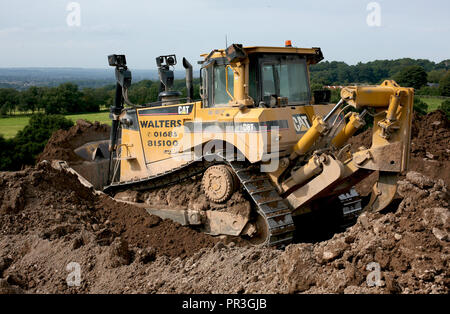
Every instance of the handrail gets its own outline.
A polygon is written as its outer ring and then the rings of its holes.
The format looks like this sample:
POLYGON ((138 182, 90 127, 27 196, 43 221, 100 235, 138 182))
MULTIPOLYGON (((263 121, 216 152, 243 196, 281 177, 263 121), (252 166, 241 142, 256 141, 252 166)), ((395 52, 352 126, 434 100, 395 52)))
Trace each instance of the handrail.
POLYGON ((228 85, 228 68, 229 68, 233 71, 233 75, 234 77, 234 72, 233 68, 229 65, 228 64, 225 68, 225 75, 226 87, 226 91, 229 96, 232 100, 234 103, 235 99, 234 96, 229 92, 228 85))

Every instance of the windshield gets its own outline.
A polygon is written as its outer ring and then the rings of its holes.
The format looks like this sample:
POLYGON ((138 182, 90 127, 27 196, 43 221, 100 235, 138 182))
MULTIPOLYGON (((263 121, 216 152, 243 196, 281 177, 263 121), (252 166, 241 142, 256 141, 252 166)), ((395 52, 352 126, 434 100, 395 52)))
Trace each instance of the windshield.
POLYGON ((309 85, 307 73, 306 63, 305 59, 298 56, 280 55, 278 56, 269 56, 260 59, 261 83, 262 98, 266 96, 276 95, 278 97, 288 97, 288 104, 304 104, 309 103, 310 96, 309 91, 309 85))

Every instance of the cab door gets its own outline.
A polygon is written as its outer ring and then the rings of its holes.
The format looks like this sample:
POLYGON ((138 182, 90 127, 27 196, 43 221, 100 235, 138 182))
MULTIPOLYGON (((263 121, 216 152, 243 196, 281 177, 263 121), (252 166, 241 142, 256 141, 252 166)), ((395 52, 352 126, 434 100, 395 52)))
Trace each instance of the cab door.
POLYGON ((223 122, 222 125, 218 123, 216 124, 223 127, 223 123, 229 122, 233 122, 234 117, 239 110, 237 107, 233 107, 230 103, 234 100, 234 73, 230 65, 222 64, 213 64, 205 68, 202 68, 202 85, 203 99, 201 108, 198 108, 198 118, 205 122, 217 121, 218 122, 223 122))
MULTIPOLYGON (((202 69, 202 83, 203 99, 202 106, 197 109, 195 124, 201 123, 202 133, 202 139, 197 138, 197 142, 205 143, 212 140, 226 140, 227 132, 229 137, 234 133, 234 119, 240 108, 230 105, 234 100, 234 73, 232 67, 226 64, 214 64, 214 63, 202 69)), ((197 124, 197 132, 199 127, 197 124)))

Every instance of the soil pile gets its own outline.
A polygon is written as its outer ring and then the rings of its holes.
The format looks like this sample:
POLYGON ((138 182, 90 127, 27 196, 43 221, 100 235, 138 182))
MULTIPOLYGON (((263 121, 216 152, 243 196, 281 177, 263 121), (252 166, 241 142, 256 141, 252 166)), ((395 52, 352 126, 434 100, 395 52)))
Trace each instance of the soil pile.
POLYGON ((234 242, 226 244, 208 236, 147 214, 140 208, 117 202, 105 196, 93 196, 89 190, 78 184, 72 175, 54 170, 43 163, 36 168, 14 173, 1 173, 1 189, 8 192, 2 194, 0 252, 0 292, 93 293, 191 293, 319 293, 326 292, 349 293, 449 293, 449 194, 442 180, 434 180, 412 171, 399 184, 399 193, 404 198, 397 210, 387 213, 364 213, 354 226, 326 241, 313 244, 292 244, 283 251, 269 248, 237 247, 234 242), (69 286, 66 281, 72 270, 72 262, 79 263, 81 272, 81 286, 69 286), (373 275, 378 266, 380 276, 373 275), (14 195, 22 195, 23 203, 14 195), (369 278, 373 288, 367 284, 369 278))
POLYGON ((449 249, 450 213, 448 209, 449 196, 442 180, 434 181, 418 173, 412 172, 400 184, 400 193, 404 198, 397 211, 385 214, 379 213, 367 213, 359 217, 357 224, 330 240, 314 244, 292 244, 283 251, 259 248, 239 248, 217 244, 213 250, 202 250, 186 260, 177 259, 167 264, 167 260, 157 260, 146 276, 148 292, 189 293, 335 293, 448 293, 450 284, 448 268, 449 258, 449 249), (379 269, 379 278, 374 272, 379 269))
POLYGON ((411 150, 412 156, 417 157, 426 158, 431 160, 446 161, 450 160, 450 122, 445 113, 440 110, 436 110, 422 117, 418 117, 413 120, 411 150))
POLYGON ((57 171, 44 162, 36 167, 17 172, 0 173, 0 275, 4 280, 0 287, 0 291, 7 291, 7 283, 27 291, 64 292, 69 288, 60 276, 70 262, 83 260, 88 269, 94 268, 98 255, 106 252, 105 265, 110 265, 115 258, 110 256, 121 256, 121 252, 127 251, 126 258, 119 258, 115 266, 130 263, 135 259, 152 260, 158 256, 179 257, 183 258, 192 255, 201 248, 212 247, 219 240, 189 228, 184 227, 169 220, 164 220, 148 214, 144 209, 127 204, 117 202, 105 195, 94 195, 92 191, 80 184, 75 176, 69 173, 57 171))
POLYGON ((42 153, 38 157, 38 162, 45 160, 64 160, 70 163, 75 163, 83 160, 79 156, 75 154, 73 150, 88 142, 108 139, 110 132, 110 126, 97 122, 93 123, 83 120, 77 120, 75 125, 67 130, 59 130, 53 133, 42 153))
POLYGON ((395 293, 447 293, 450 283, 448 275, 449 250, 450 212, 448 208, 449 195, 443 180, 435 181, 416 172, 409 172, 404 180, 399 182, 399 195, 404 198, 395 212, 385 213, 365 213, 359 217, 356 224, 343 233, 335 235, 333 239, 315 245, 311 247, 291 246, 286 252, 282 264, 287 269, 286 275, 289 285, 289 291, 328 292, 337 292, 362 293, 366 292, 395 293), (367 280, 377 278, 367 278, 369 274, 378 268, 380 272, 379 282, 372 288, 368 287, 367 280), (305 259, 311 261, 311 269, 304 272, 295 272, 296 265, 303 267, 305 259))
MULTIPOLYGON (((409 167, 409 171, 416 171, 429 176, 434 179, 443 179, 447 186, 450 186, 450 155, 450 122, 445 113, 439 109, 424 116, 414 115, 413 119, 411 137, 411 151, 409 167)), ((359 147, 364 146, 370 148, 372 140, 372 129, 369 129, 349 139, 352 153, 357 151, 359 147)), ((357 191, 364 196, 371 192, 372 187, 379 177, 376 171, 356 186, 357 191)))
POLYGON ((437 110, 428 114, 413 121, 411 148, 411 157, 409 169, 420 172, 434 179, 442 178, 449 187, 450 185, 450 160, 450 122, 443 111, 437 110))

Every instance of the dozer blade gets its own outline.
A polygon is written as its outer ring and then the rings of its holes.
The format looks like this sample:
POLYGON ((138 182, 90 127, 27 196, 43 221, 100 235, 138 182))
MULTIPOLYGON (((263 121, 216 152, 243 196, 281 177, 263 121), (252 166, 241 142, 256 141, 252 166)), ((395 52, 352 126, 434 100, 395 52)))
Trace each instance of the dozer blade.
POLYGON ((398 173, 380 171, 378 181, 374 184, 371 195, 371 199, 364 209, 364 211, 378 212, 386 208, 390 204, 394 197, 397 190, 398 173))
POLYGON ((98 158, 109 158, 109 154, 108 150, 109 140, 101 140, 99 141, 89 142, 75 149, 74 152, 79 156, 85 160, 89 161, 93 161, 98 158))
POLYGON ((108 180, 109 158, 109 154, 108 150, 109 140, 99 140, 101 141, 89 142, 75 149, 74 152, 84 160, 80 163, 75 163, 70 165, 75 171, 92 184, 95 189, 100 190, 106 185, 108 180))

